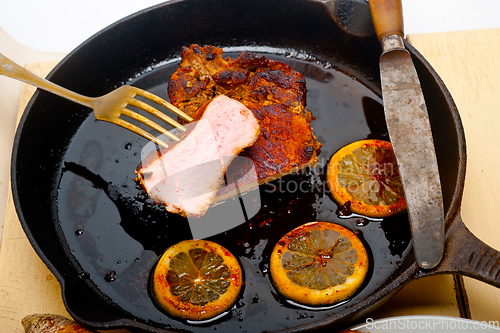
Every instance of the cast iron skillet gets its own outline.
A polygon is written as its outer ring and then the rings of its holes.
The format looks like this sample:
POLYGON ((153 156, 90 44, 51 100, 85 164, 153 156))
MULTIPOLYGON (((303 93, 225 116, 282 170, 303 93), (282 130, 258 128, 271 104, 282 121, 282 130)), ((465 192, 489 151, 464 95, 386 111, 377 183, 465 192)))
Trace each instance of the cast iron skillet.
POLYGON ((381 221, 368 221, 359 217, 341 218, 334 203, 325 191, 323 166, 334 151, 350 142, 368 137, 388 138, 381 107, 378 66, 380 47, 372 29, 368 6, 365 1, 275 0, 180 0, 168 2, 128 17, 92 37, 66 57, 49 75, 49 79, 72 90, 91 96, 99 96, 123 84, 134 84, 165 96, 165 84, 177 65, 181 47, 193 43, 221 46, 233 57, 241 50, 254 50, 290 64, 306 76, 308 87, 308 107, 316 117, 312 127, 323 145, 319 168, 287 177, 283 181, 306 185, 304 191, 277 191, 278 182, 260 188, 262 208, 255 217, 233 229, 212 238, 236 254, 245 271, 245 286, 240 298, 228 314, 209 323, 188 323, 169 317, 156 308, 148 294, 148 277, 158 257, 170 245, 190 236, 186 221, 155 206, 133 182, 135 168, 139 163, 144 140, 113 125, 95 121, 90 110, 44 92, 37 92, 31 100, 20 122, 14 144, 11 175, 14 200, 21 223, 33 247, 61 283, 64 302, 73 318, 95 328, 125 327, 138 330, 239 331, 311 330, 328 326, 339 329, 365 316, 412 279, 442 273, 464 274, 500 287, 499 253, 476 239, 463 225, 459 213, 464 181, 466 156, 464 133, 456 107, 448 91, 433 69, 411 45, 407 45, 418 71, 431 118, 442 182, 447 224, 445 257, 435 270, 425 271, 417 268, 412 253, 406 214, 381 221), (323 220, 341 224, 355 231, 365 243, 372 258, 369 276, 360 291, 347 301, 327 309, 308 309, 289 303, 274 290, 268 274, 268 256, 276 241, 295 226, 312 220, 323 220))

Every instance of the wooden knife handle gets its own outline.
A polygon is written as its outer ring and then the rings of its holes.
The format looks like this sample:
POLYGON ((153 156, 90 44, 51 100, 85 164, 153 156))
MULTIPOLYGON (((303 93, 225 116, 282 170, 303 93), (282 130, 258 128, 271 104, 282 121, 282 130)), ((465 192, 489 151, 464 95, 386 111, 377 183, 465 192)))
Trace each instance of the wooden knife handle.
POLYGON ((393 34, 397 34, 404 38, 403 16, 401 0, 369 0, 369 4, 376 33, 379 40, 380 40, 389 35, 393 34))

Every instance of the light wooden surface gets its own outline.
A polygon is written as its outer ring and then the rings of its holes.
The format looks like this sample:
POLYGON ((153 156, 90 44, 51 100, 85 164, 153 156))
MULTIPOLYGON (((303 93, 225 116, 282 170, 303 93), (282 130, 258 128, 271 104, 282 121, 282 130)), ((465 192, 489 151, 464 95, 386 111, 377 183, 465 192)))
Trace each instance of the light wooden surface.
MULTIPOLYGON (((495 249, 500 250, 500 224, 498 220, 500 216, 500 144, 495 140, 500 131, 500 28, 474 31, 431 34, 410 36, 409 41, 416 47, 438 72, 450 91, 459 110, 465 131, 467 146, 467 172, 462 207, 462 218, 467 227, 480 239, 495 249)), ((485 321, 496 320, 500 321, 500 290, 472 279, 464 278, 472 318, 485 321)))
MULTIPOLYGON (((468 151, 468 167, 462 213, 465 223, 478 237, 493 247, 500 249, 500 224, 495 223, 494 218, 500 215, 500 195, 496 190, 500 184, 499 170, 495 169, 500 150, 494 139, 495 129, 500 127, 500 29, 494 30, 438 34, 415 35, 407 37, 433 66, 447 85, 458 107, 466 131, 468 151)), ((38 257, 31 247, 20 226, 9 194, 0 251, 0 332, 24 332, 19 321, 26 315, 34 313, 55 313, 68 316, 62 302, 59 285, 55 278, 38 257)), ((414 281, 372 314, 372 318, 381 318, 390 316, 424 314, 460 317, 459 306, 455 295, 454 282, 452 276, 437 276, 414 281)), ((470 279, 464 279, 473 319, 491 321, 500 320, 500 290, 470 279)), ((50 70, 54 63, 40 63, 31 68, 43 75, 50 70)), ((23 91, 20 105, 27 102, 30 89, 23 91)), ((124 329, 112 332, 126 332, 124 329)))

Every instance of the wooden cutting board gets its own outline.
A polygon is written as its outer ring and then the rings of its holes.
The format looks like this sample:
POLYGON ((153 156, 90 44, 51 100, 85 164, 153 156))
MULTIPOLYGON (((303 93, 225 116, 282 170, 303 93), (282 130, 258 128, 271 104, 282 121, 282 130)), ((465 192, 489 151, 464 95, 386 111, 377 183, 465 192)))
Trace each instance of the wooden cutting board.
MULTIPOLYGON (((500 224, 496 220, 500 215, 500 145, 496 143, 496 136, 500 130, 500 28, 474 31, 418 35, 409 36, 409 40, 431 64, 443 80, 450 91, 460 113, 465 131, 467 147, 467 170, 461 215, 465 224, 477 237, 495 249, 500 250, 500 224)), ((472 279, 464 278, 471 318, 482 321, 500 321, 500 289, 472 279)))
MULTIPOLYGON (((497 190, 500 186, 500 147, 495 140, 496 129, 500 129, 500 29, 491 30, 417 35, 408 36, 408 40, 423 54, 441 76, 454 98, 460 112, 466 133, 468 152, 468 167, 462 211, 464 221, 474 234, 491 246, 500 249, 500 223, 495 223, 495 217, 500 216, 500 194, 497 190)), ((0 250, 0 332, 23 332, 20 320, 26 315, 34 313, 53 313, 69 316, 62 303, 60 286, 55 278, 35 253, 20 226, 13 204, 11 195, 9 195, 0 250)), ((445 275, 414 281, 372 314, 372 319, 400 315, 442 315, 458 317, 469 312, 473 319, 491 321, 500 320, 500 290, 472 279, 464 279, 469 305, 466 309, 457 300, 453 276, 445 275)), ((29 64, 30 69, 42 76, 49 72, 55 63, 29 64)), ((34 90, 32 87, 24 85, 20 105, 21 113, 34 90)), ((125 329, 106 332, 126 333, 125 329)))

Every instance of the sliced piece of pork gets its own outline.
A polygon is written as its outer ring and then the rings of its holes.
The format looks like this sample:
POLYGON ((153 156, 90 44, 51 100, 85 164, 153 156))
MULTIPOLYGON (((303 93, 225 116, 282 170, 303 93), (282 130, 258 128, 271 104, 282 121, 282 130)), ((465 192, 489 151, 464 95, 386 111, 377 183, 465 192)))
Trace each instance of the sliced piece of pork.
POLYGON ((195 217, 203 215, 214 201, 218 190, 224 182, 224 174, 232 161, 243 149, 252 145, 260 135, 260 128, 258 120, 249 109, 239 102, 221 94, 208 103, 204 108, 202 117, 196 123, 188 124, 191 128, 186 136, 171 148, 160 150, 149 155, 136 170, 137 180, 155 202, 166 206, 167 211, 190 217, 195 217))

